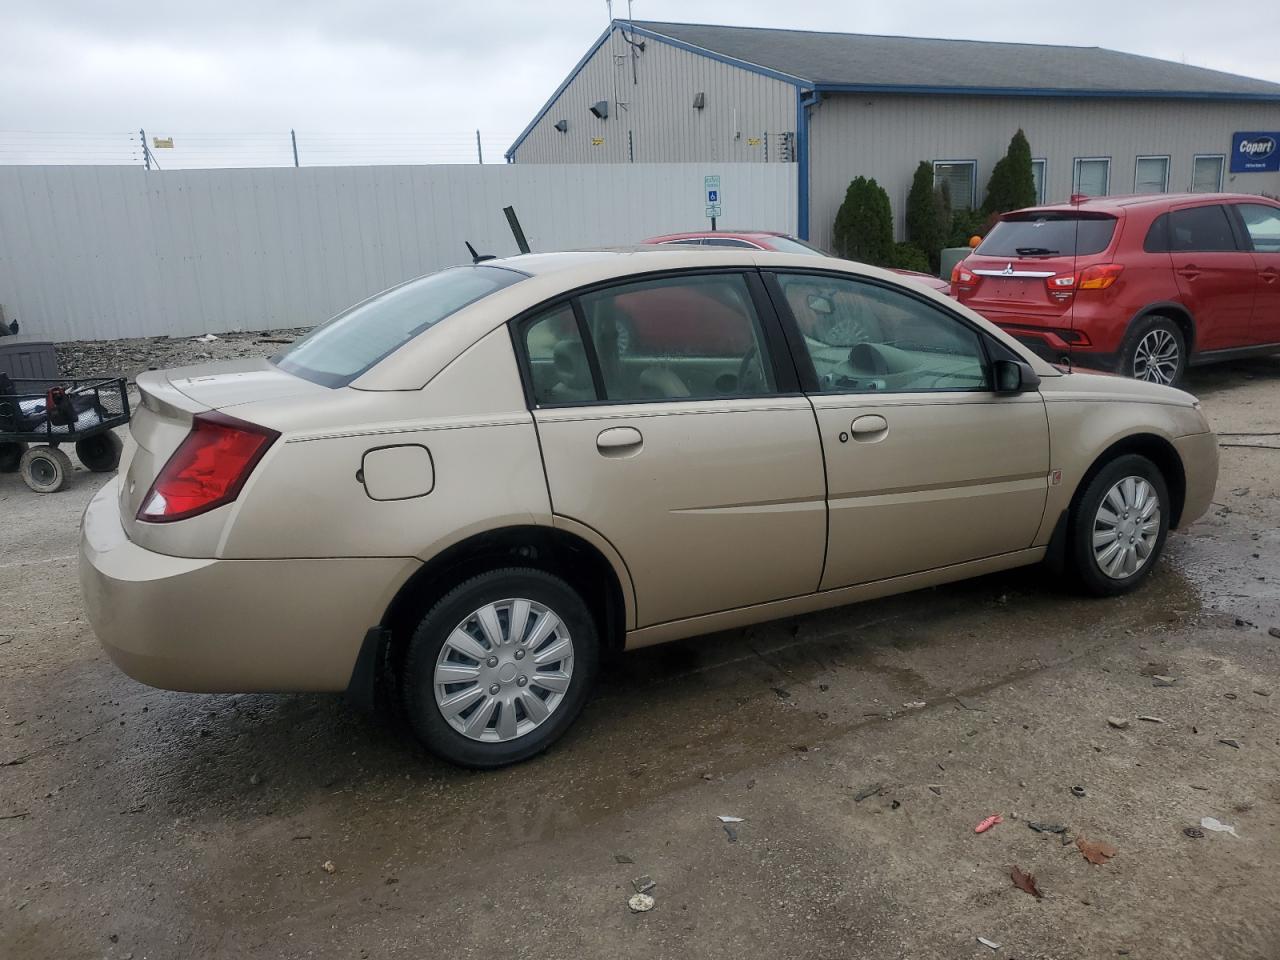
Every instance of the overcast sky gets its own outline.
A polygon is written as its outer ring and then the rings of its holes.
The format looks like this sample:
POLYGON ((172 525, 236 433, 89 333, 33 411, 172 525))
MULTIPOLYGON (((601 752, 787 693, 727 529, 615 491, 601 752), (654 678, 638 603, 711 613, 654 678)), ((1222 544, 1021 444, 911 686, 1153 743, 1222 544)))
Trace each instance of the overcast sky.
MULTIPOLYGON (((423 145, 474 159, 474 129, 484 130, 488 161, 497 159, 607 23, 606 0, 487 0, 441 3, 430 0, 223 0, 215 4, 160 0, 8 0, 0 5, 0 35, 6 40, 0 63, 0 130, 46 132, 0 137, 0 149, 13 154, 14 144, 92 153, 122 142, 121 136, 145 126, 148 136, 173 134, 181 146, 197 143, 216 154, 221 139, 252 161, 278 162, 291 126, 312 152, 339 149, 339 135, 396 134, 381 142, 389 157, 423 145), (73 139, 64 134, 85 132, 112 136, 73 139)), ((1280 2, 1273 0, 1127 2, 1035 4, 1022 0, 912 0, 894 3, 824 0, 634 0, 634 18, 995 40, 1098 45, 1280 82, 1280 2)), ((616 0, 615 15, 625 16, 626 0, 616 0)))

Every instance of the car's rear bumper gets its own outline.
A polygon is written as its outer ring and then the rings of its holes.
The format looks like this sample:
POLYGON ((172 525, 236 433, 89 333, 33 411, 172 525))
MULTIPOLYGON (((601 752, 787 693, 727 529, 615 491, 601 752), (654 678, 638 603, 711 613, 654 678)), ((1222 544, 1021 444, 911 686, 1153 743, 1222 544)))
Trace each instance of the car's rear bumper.
POLYGON ((418 565, 418 560, 402 558, 331 558, 264 560, 217 560, 174 557, 146 550, 128 539, 119 518, 117 478, 103 487, 89 504, 81 523, 79 571, 88 618, 108 655, 126 674, 149 685, 169 689, 206 692, 345 691, 367 630, 380 621, 395 592, 418 565))
POLYGON ((1183 507, 1177 526, 1184 528, 1205 514, 1211 504, 1217 484, 1219 465, 1219 450, 1216 434, 1207 432, 1177 438, 1173 442, 1183 464, 1186 485, 1183 507))

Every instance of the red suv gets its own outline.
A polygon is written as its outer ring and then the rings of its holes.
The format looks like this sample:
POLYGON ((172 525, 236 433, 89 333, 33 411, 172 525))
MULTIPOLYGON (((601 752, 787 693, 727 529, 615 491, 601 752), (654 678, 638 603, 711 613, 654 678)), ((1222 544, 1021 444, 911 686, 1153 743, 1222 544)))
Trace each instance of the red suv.
POLYGON ((979 246, 952 273, 952 295, 1052 361, 1068 356, 1075 363, 1165 384, 1178 383, 1188 365, 1248 355, 1280 352, 1280 203, 1250 195, 1163 194, 1075 199, 1071 203, 1020 210, 1002 216, 979 246))

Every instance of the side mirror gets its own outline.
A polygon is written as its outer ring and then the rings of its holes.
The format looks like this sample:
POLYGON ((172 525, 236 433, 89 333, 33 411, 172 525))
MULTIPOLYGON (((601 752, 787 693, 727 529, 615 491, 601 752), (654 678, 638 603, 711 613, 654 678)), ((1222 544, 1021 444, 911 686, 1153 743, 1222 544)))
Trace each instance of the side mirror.
POLYGON ((1021 361, 1003 360, 996 360, 993 364, 994 391, 998 394, 1017 394, 1038 387, 1041 381, 1039 375, 1027 364, 1021 361))
POLYGON ((816 314, 825 315, 830 315, 834 313, 834 308, 830 299, 824 296, 812 294, 807 297, 806 302, 809 310, 816 314))

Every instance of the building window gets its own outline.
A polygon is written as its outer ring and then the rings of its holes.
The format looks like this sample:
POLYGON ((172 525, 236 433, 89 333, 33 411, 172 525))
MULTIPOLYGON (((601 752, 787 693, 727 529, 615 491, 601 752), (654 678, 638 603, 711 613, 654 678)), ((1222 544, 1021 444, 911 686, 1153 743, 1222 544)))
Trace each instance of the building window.
POLYGON ((1103 196, 1108 195, 1110 162, 1110 158, 1076 158, 1074 162, 1073 186, 1072 195, 1103 196))
POLYGON ((934 161, 935 187, 946 187, 952 210, 973 209, 975 199, 976 161, 954 161, 934 161))
POLYGON ((1036 201, 1039 204, 1044 204, 1046 195, 1045 190, 1047 163, 1046 159, 1033 159, 1031 162, 1033 181, 1034 180, 1036 201))
POLYGON ((1136 158, 1134 189, 1134 193, 1163 193, 1168 191, 1169 161, 1169 156, 1140 156, 1136 158))
POLYGON ((1222 188, 1223 169, 1225 159, 1223 155, 1196 155, 1194 159, 1191 192, 1220 192, 1222 188))

